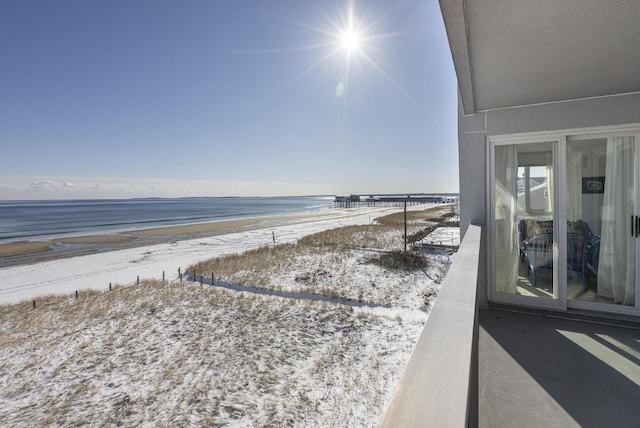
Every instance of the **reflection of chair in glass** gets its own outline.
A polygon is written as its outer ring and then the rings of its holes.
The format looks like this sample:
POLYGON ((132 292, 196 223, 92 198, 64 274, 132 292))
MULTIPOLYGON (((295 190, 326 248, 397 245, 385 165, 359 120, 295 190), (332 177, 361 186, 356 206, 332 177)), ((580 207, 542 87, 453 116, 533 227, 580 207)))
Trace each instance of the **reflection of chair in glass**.
MULTIPOLYGON (((541 234, 533 237, 528 243, 528 249, 526 254, 528 261, 528 267, 532 274, 532 280, 534 287, 537 287, 537 276, 541 273, 553 273, 553 234, 541 234)), ((587 240, 582 234, 572 233, 567 233, 567 276, 580 279, 583 290, 586 290, 586 260, 585 253, 587 240)))

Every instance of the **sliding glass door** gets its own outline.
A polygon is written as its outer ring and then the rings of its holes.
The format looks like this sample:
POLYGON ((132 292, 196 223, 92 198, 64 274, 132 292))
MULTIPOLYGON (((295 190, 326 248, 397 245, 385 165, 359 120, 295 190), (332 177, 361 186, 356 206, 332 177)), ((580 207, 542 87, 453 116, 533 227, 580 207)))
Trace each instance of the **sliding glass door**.
POLYGON ((490 208, 492 221, 491 248, 491 301, 563 309, 570 307, 628 313, 640 312, 638 259, 640 254, 640 210, 637 201, 640 157, 637 134, 612 134, 560 136, 554 141, 500 141, 491 143, 492 174, 490 184, 493 199, 490 208))
POLYGON ((495 294, 500 298, 509 300, 513 296, 523 296, 528 298, 559 299, 557 280, 560 266, 558 262, 558 230, 555 226, 556 220, 555 163, 557 142, 535 142, 537 143, 497 145, 494 152, 494 255, 495 294))
MULTIPOLYGON (((636 284, 636 262, 638 234, 636 194, 636 138, 632 135, 583 138, 568 138, 566 150, 567 156, 567 204, 568 224, 567 241, 574 242, 582 234, 584 242, 584 266, 571 266, 576 274, 567 284, 567 296, 570 301, 589 302, 627 306, 635 306, 636 284)), ((568 245, 568 250, 577 250, 568 245)))

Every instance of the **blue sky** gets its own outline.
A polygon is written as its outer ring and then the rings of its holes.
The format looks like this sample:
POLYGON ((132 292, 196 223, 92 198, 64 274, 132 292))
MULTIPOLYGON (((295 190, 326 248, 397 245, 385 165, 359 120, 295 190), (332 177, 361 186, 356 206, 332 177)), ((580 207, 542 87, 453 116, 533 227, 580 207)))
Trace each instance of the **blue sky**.
POLYGON ((0 143, 4 149, 0 161, 0 199, 119 197, 445 192, 458 191, 456 116, 457 102, 455 75, 437 0, 375 1, 127 1, 2 0, 0 8, 0 143), (354 34, 358 46, 345 46, 343 33, 354 34))

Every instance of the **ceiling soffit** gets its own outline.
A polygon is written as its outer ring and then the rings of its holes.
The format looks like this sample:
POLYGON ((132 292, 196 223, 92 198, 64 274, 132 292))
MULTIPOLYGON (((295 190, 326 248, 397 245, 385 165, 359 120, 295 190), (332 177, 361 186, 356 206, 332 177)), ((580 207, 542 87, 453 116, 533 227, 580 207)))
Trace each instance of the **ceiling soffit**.
POLYGON ((484 0, 440 0, 458 78, 465 113, 527 105, 635 92, 640 91, 640 3, 636 0, 546 0, 524 1, 484 0))

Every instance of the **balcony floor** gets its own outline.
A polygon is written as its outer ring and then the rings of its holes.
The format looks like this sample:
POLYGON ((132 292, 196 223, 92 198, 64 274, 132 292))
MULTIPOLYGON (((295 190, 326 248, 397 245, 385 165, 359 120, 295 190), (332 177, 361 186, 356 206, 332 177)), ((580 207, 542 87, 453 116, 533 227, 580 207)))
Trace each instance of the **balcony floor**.
POLYGON ((478 363, 479 389, 478 393, 479 425, 483 427, 565 427, 569 426, 600 427, 606 426, 627 427, 640 427, 640 330, 637 326, 628 328, 566 319, 546 317, 541 314, 530 314, 491 309, 479 311, 479 346, 478 363))

